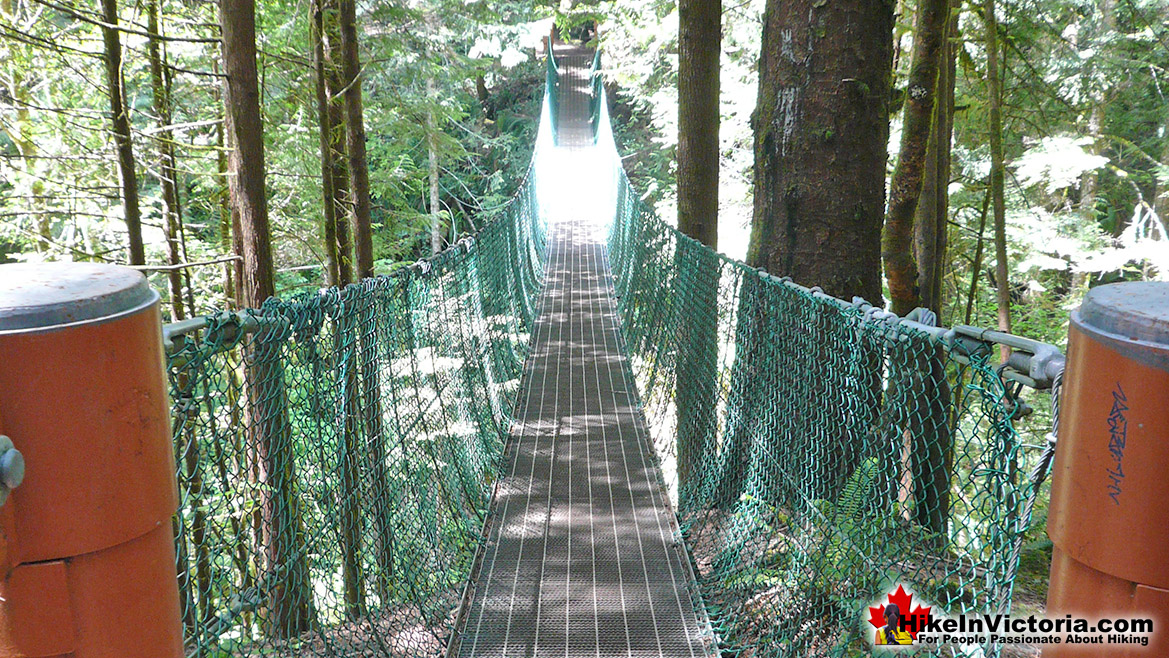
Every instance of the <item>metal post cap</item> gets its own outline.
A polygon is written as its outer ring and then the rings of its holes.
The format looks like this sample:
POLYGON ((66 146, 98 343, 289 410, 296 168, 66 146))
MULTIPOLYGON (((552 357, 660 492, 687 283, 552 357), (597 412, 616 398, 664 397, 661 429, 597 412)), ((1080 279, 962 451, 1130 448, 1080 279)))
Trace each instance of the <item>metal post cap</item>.
POLYGON ((1132 340, 1140 340, 1169 346, 1169 282, 1127 282, 1094 287, 1088 292, 1080 311, 1080 319, 1091 327, 1132 340))
POLYGON ((144 276, 134 269, 110 264, 57 262, 31 264, 21 263, 0 265, 0 333, 45 330, 94 321, 101 321, 137 311, 157 301, 159 295, 149 287, 144 276))
POLYGON ((1081 306, 1072 316, 1073 323, 1093 337, 1128 358, 1169 371, 1169 282, 1124 282, 1095 287, 1088 292, 1081 306))

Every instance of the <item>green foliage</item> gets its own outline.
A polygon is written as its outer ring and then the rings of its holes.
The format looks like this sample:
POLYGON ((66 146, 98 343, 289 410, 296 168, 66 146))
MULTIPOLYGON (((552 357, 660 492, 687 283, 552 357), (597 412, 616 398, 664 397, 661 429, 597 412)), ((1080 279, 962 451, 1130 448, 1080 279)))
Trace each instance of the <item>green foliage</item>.
MULTIPOLYGON (((528 2, 468 3, 431 0, 423 3, 358 5, 365 113, 378 270, 384 272, 429 253, 427 118, 433 114, 438 126, 439 185, 444 225, 461 235, 475 231, 496 215, 515 192, 528 162, 543 73, 534 57, 533 23, 543 10, 528 2), (476 78, 482 78, 487 99, 478 98, 476 78), (488 41, 499 48, 475 48, 488 41)), ((0 20, 16 39, 0 38, 0 75, 6 106, 0 117, 0 248, 0 261, 70 259, 124 262, 126 238, 112 157, 97 26, 27 0, 7 2, 0 20)), ((316 103, 307 5, 276 0, 257 4, 258 43, 272 248, 278 272, 278 292, 287 295, 323 284, 322 203, 316 103)), ((225 179, 218 173, 219 125, 222 113, 216 5, 161 0, 162 30, 174 40, 162 44, 171 70, 170 92, 179 172, 179 193, 185 227, 181 261, 210 261, 231 252, 231 241, 221 226, 225 179)), ((139 176, 148 264, 167 261, 157 160, 158 139, 144 36, 122 34, 127 95, 139 176)), ((223 265, 188 269, 193 313, 210 311, 224 305, 223 265)), ((140 31, 142 6, 122 2, 120 19, 140 31)), ((153 273, 149 279, 168 301, 167 278, 153 273)))

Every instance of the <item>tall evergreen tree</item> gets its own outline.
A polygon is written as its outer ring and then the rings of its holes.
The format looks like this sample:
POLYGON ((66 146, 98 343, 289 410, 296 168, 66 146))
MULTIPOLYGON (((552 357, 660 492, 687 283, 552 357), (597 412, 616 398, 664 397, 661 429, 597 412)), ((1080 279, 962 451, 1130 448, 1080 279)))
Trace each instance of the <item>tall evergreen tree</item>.
POLYGON ((373 277, 372 213, 363 108, 361 67, 358 44, 355 0, 339 0, 339 20, 344 90, 346 148, 348 156, 348 168, 356 250, 357 278, 373 277))
POLYGON ((943 297, 943 278, 948 264, 949 186, 951 175, 951 156, 954 121, 953 116, 955 98, 956 46, 960 0, 951 0, 940 60, 933 126, 927 151, 921 194, 916 209, 914 223, 914 252, 918 270, 918 286, 920 293, 920 304, 934 312, 942 325, 943 297))
POLYGON ((757 106, 752 121, 755 138, 754 214, 747 260, 751 265, 821 287, 828 293, 846 298, 858 294, 874 303, 881 302, 880 235, 884 214, 886 145, 888 136, 893 14, 891 3, 871 0, 768 0, 765 6, 757 106))
POLYGON ((326 261, 326 280, 329 286, 340 286, 340 260, 336 232, 338 205, 335 201, 332 137, 333 131, 326 75, 325 44, 324 0, 312 0, 310 8, 313 51, 314 82, 318 119, 322 189, 323 225, 323 238, 326 261))
POLYGON ((340 10, 338 0, 322 0, 323 63, 328 116, 321 128, 326 131, 331 152, 328 161, 331 166, 331 202, 334 206, 332 219, 337 248, 338 273, 337 284, 343 286, 354 282, 352 226, 352 207, 349 183, 349 160, 345 128, 345 102, 344 97, 345 83, 340 24, 340 10))
MULTIPOLYGON (((755 153, 754 212, 747 263, 846 299, 859 295, 877 305, 881 302, 880 237, 883 222, 892 52, 892 3, 868 0, 767 0, 764 11, 757 105, 752 120, 755 153)), ((765 388, 754 380, 774 376, 774 352, 801 348, 767 331, 769 294, 755 277, 749 277, 741 289, 736 365, 744 409, 734 426, 734 472, 720 497, 729 498, 744 474, 743 463, 759 464, 766 454, 796 455, 809 462, 808 495, 832 499, 866 451, 868 437, 858 434, 842 419, 826 419, 809 433, 781 433, 767 417, 765 388)), ((777 497, 794 484, 770 481, 750 469, 745 473, 753 496, 777 497)), ((857 357, 869 362, 858 371, 870 374, 860 385, 874 391, 881 385, 874 374, 880 355, 864 341, 857 357)), ((829 382, 809 372, 809 386, 802 395, 830 395, 829 382)), ((876 406, 862 403, 857 417, 873 416, 876 406)))
POLYGON ((125 87, 122 68, 122 55, 118 21, 117 0, 102 0, 104 57, 108 98, 110 106, 112 130, 116 147, 124 217, 128 233, 129 263, 136 265, 145 265, 145 255, 142 232, 136 169, 129 118, 125 100, 125 87))
MULTIPOLYGON (((295 636, 313 626, 307 570, 295 545, 301 533, 294 490, 295 470, 289 445, 291 429, 288 424, 280 349, 261 332, 255 339, 247 375, 248 417, 245 423, 254 450, 257 470, 265 488, 263 507, 266 566, 276 587, 267 616, 268 633, 282 637, 295 636)), ((265 177, 265 160, 256 57, 255 0, 221 0, 220 11, 222 48, 225 77, 225 123, 231 147, 229 158, 229 192, 234 215, 238 218, 238 243, 242 258, 242 275, 237 282, 244 305, 257 309, 275 293, 265 177)))
MULTIPOLYGON (((985 41, 987 53, 986 80, 989 111, 989 138, 991 161, 990 180, 996 264, 995 269, 995 279, 998 307, 997 311, 998 327, 1002 331, 1011 332, 1009 273, 1007 255, 1005 216, 1005 166, 1002 139, 1003 124, 1002 111, 1001 73, 998 62, 1000 43, 998 35, 995 0, 984 0, 982 9, 985 41)), ((1002 344, 1000 351, 1001 360, 1006 361, 1010 348, 1002 344)))
MULTIPOLYGON (((709 247, 717 248, 718 232, 720 52, 721 48, 721 0, 681 0, 679 4, 678 143, 678 227, 682 232, 709 247)), ((703 463, 715 433, 714 401, 717 372, 718 260, 684 242, 677 246, 680 267, 695 274, 678 282, 679 309, 684 315, 681 340, 686 346, 679 351, 686 356, 677 378, 678 439, 677 444, 678 475, 682 505, 705 475, 695 470, 703 463)))
POLYGON ((719 175, 719 63, 721 47, 721 0, 679 0, 679 29, 677 188, 679 230, 712 248, 717 248, 718 181, 719 175))

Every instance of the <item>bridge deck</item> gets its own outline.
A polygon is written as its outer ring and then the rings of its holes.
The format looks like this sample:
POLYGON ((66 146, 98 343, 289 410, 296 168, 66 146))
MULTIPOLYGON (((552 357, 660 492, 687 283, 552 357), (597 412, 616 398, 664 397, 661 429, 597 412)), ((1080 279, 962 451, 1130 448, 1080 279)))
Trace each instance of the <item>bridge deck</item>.
MULTIPOLYGON (((453 656, 630 656, 697 657, 711 655, 693 597, 694 585, 651 451, 621 342, 606 251, 594 220, 569 211, 551 220, 547 282, 533 334, 533 351, 520 390, 517 421, 512 430, 502 479, 491 512, 487 543, 473 577, 453 656)), ((587 77, 592 52, 557 48, 561 63, 561 150, 589 148, 587 77)))

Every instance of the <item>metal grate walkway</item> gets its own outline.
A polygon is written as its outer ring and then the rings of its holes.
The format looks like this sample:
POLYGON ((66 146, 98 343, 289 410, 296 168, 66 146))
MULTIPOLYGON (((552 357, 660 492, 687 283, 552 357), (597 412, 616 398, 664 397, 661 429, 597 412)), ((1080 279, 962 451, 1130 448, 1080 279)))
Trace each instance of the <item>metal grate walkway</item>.
MULTIPOLYGON (((694 584, 651 450, 621 341, 607 256, 595 217, 581 217, 568 202, 559 217, 552 217, 546 288, 541 299, 541 313, 533 332, 533 352, 525 372, 501 481, 491 511, 487 544, 472 576, 468 603, 461 617, 453 656, 619 656, 702 657, 712 655, 694 584)), ((592 52, 557 48, 561 69, 560 150, 583 150, 591 144, 586 79, 592 52)))

